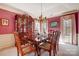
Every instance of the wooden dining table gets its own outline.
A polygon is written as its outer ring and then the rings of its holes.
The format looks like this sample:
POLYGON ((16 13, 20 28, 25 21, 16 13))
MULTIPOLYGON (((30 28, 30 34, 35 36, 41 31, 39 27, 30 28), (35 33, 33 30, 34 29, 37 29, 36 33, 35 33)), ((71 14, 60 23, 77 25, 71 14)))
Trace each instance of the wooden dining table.
POLYGON ((37 37, 34 39, 27 39, 33 43, 31 44, 34 44, 36 49, 36 53, 39 57, 41 53, 40 54, 40 50, 39 45, 43 44, 40 42, 45 42, 46 38, 43 38, 41 39, 37 37))
POLYGON ((27 39, 27 36, 24 36, 24 38, 29 42, 33 42, 31 43, 35 45, 37 55, 40 56, 40 50, 39 45, 43 43, 40 42, 45 42, 48 37, 48 36, 43 35, 45 36, 41 35, 40 36, 36 36, 35 38, 34 35, 32 39, 27 39))

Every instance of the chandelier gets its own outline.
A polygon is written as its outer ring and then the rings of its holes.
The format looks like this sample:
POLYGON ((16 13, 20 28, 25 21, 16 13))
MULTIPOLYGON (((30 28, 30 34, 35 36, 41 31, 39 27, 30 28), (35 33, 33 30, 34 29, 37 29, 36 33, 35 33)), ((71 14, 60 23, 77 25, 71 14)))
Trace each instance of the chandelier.
POLYGON ((43 7, 43 5, 41 1, 40 12, 41 10, 41 15, 39 17, 39 21, 43 21, 43 17, 44 18, 42 13, 43 7))
POLYGON ((43 32, 42 28, 44 27, 42 25, 43 23, 42 11, 42 4, 41 2, 40 11, 41 11, 41 15, 39 17, 40 28, 40 32, 43 32))

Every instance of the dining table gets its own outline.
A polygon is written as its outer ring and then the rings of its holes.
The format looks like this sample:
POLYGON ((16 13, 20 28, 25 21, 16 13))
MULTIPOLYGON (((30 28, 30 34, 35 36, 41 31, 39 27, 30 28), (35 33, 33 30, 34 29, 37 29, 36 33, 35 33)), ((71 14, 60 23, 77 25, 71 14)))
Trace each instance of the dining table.
MULTIPOLYGON (((27 42, 32 42, 32 44, 34 44, 36 49, 36 53, 39 57, 41 53, 40 54, 40 50, 39 45, 43 44, 43 42, 45 42, 47 40, 48 36, 44 35, 37 35, 35 38, 34 35, 32 39, 27 39, 29 41, 27 42)), ((28 36, 23 36, 26 38, 28 38, 26 37, 28 36)))

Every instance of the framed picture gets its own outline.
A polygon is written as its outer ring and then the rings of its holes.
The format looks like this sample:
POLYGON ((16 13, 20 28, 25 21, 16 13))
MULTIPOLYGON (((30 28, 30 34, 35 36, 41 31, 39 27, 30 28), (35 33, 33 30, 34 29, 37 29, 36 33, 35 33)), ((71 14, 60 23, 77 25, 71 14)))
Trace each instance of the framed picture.
POLYGON ((2 21, 2 26, 7 26, 9 23, 8 19, 3 18, 1 19, 2 21))
POLYGON ((50 23, 51 28, 54 28, 58 26, 58 22, 54 21, 50 23))

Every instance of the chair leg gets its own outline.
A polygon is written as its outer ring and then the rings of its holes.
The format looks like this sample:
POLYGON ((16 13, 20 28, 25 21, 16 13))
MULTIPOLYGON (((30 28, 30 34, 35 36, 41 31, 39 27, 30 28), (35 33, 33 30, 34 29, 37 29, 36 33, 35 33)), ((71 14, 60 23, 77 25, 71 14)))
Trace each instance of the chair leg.
POLYGON ((56 51, 55 51, 57 55, 57 51, 59 51, 59 45, 57 44, 55 48, 56 51))
POLYGON ((57 47, 57 51, 59 51, 59 45, 58 43, 56 49, 57 47))
POLYGON ((51 51, 49 51, 49 56, 51 56, 51 51))
POLYGON ((38 55, 37 54, 37 51, 36 50, 34 56, 38 55))
POLYGON ((55 53, 52 55, 55 56, 55 53))
POLYGON ((17 56, 19 56, 19 52, 17 52, 17 56))
POLYGON ((53 55, 55 56, 57 52, 56 48, 56 44, 53 49, 53 55))
POLYGON ((38 48, 38 56, 42 55, 41 54, 41 50, 42 49, 38 48))
POLYGON ((55 56, 55 52, 56 53, 54 49, 53 54, 53 56, 55 56))
POLYGON ((39 49, 39 55, 41 55, 41 49, 39 49))
POLYGON ((37 46, 36 48, 36 53, 39 57, 40 55, 40 50, 37 46))
POLYGON ((55 48, 54 50, 53 48, 53 56, 55 56, 56 52, 55 48))

